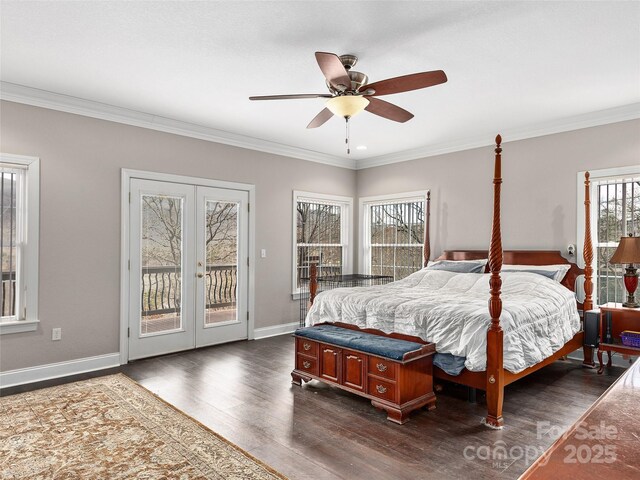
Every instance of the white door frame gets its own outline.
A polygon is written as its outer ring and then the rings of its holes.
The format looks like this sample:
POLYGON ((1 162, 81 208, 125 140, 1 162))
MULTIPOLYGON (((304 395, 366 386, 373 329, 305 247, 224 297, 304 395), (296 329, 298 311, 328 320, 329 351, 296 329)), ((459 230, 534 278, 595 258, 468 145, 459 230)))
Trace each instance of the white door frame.
POLYGON ((249 240, 248 250, 249 262, 247 299, 249 312, 248 327, 248 339, 252 341, 255 337, 255 300, 254 296, 255 288, 255 185, 249 184, 170 174, 135 170, 123 168, 121 172, 121 238, 120 283, 120 365, 128 364, 129 292, 129 220, 130 182, 132 178, 170 182, 209 187, 230 189, 246 191, 249 197, 249 240))

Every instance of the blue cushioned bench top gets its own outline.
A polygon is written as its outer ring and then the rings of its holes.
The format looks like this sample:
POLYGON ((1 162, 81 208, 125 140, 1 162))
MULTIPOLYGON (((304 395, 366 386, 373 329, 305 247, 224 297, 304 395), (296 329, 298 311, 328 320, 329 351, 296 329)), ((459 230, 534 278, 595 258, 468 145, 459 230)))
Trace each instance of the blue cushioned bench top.
POLYGON ((418 350, 425 345, 404 340, 396 339, 330 325, 319 325, 312 327, 300 328, 295 331, 295 335, 330 344, 345 347, 386 358, 401 361, 406 353, 418 350))

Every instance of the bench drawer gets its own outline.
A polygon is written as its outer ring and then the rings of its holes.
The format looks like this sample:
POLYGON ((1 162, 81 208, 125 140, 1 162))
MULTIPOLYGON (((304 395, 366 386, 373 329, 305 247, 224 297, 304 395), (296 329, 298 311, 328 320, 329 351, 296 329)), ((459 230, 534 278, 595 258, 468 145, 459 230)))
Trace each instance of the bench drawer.
POLYGON ((302 354, 316 358, 318 353, 318 343, 309 339, 297 337, 296 340, 296 352, 302 354))
POLYGON ((370 356, 368 370, 369 374, 374 375, 379 377, 383 377, 395 381, 397 378, 397 363, 389 360, 374 356, 370 356))
POLYGON ((342 363, 343 367, 342 384, 347 387, 364 392, 366 384, 366 376, 367 355, 362 353, 345 350, 343 353, 343 358, 342 363))
POLYGON ((316 376, 318 375, 318 363, 317 359, 298 354, 296 357, 296 369, 302 371, 303 371, 316 376))
POLYGON ((386 400, 393 403, 396 403, 396 384, 382 379, 371 376, 369 376, 368 381, 368 394, 386 400))
POLYGON ((342 350, 331 345, 321 344, 320 347, 320 378, 336 383, 341 383, 341 360, 342 350))

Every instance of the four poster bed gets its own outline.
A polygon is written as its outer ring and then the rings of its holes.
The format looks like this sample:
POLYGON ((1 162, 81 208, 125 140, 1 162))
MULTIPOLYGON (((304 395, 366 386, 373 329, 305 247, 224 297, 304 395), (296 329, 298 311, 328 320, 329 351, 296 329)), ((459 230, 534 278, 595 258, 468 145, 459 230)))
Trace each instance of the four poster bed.
MULTIPOLYGON (((500 225, 501 161, 501 138, 498 134, 495 147, 493 224, 489 251, 471 250, 445 251, 437 260, 467 261, 481 259, 489 259, 485 271, 491 274, 486 287, 486 275, 460 274, 468 285, 453 292, 460 292, 460 301, 442 298, 435 283, 450 284, 456 274, 447 272, 413 274, 410 281, 401 280, 377 289, 395 285, 396 291, 400 291, 407 285, 409 289, 423 284, 427 285, 389 308, 406 311, 401 315, 418 317, 404 322, 413 322, 411 328, 423 327, 425 335, 407 335, 407 330, 390 332, 391 324, 377 332, 381 334, 401 334, 403 338, 419 343, 428 343, 426 336, 434 335, 435 330, 426 317, 436 310, 444 310, 439 321, 447 327, 457 321, 460 327, 434 341, 437 347, 450 341, 461 343, 456 336, 465 331, 466 341, 474 346, 468 350, 465 365, 457 374, 448 373, 434 364, 433 377, 486 391, 487 413, 485 424, 499 429, 503 424, 502 412, 505 386, 549 364, 575 350, 583 348, 585 366, 594 367, 592 349, 583 345, 583 331, 576 308, 575 298, 568 290, 575 293, 575 280, 580 275, 584 275, 585 302, 577 304, 577 308, 584 311, 592 308, 592 263, 593 257, 590 229, 590 204, 589 173, 585 173, 585 221, 584 270, 567 261, 556 251, 503 251, 500 225), (564 265, 566 272, 558 280, 566 289, 547 279, 540 279, 536 273, 501 273, 503 264, 535 266, 564 265), (503 276, 509 279, 506 293, 517 296, 517 290, 529 290, 530 302, 536 310, 526 312, 527 308, 514 302, 503 312, 503 276), (528 344, 526 336, 544 341, 538 352, 529 353, 528 363, 513 364, 513 351, 528 344), (558 307, 563 301, 571 306, 569 328, 549 321, 539 328, 539 313, 544 310, 546 315, 557 316, 555 310, 567 310, 566 306, 558 307), (529 331, 515 348, 512 341, 516 310, 530 318, 523 328, 529 331), (478 294, 485 298, 487 287, 490 291, 488 306, 490 321, 489 326, 483 299, 478 307, 478 294), (510 339, 506 345, 501 316, 508 327, 507 334, 510 339), (474 317, 473 329, 460 317, 474 317), (562 299, 557 302, 542 303, 555 296, 562 299), (539 339, 544 331, 551 339, 539 339), (405 312, 412 309, 406 305, 415 305, 413 312, 405 312), (562 333, 555 332, 556 325, 562 333), (507 354, 505 366, 505 349, 507 354)), ((424 267, 429 266, 430 248, 430 195, 427 195, 425 222, 424 267)), ((310 300, 313 305, 317 292, 316 269, 311 267, 310 300)), ((377 290, 372 292, 379 304, 390 301, 391 290, 377 290)), ((357 330, 357 320, 348 326, 336 315, 330 320, 322 321, 357 330)), ((352 306, 345 303, 340 306, 343 310, 362 308, 361 304, 352 306)), ((375 334, 375 329, 362 329, 375 334)))

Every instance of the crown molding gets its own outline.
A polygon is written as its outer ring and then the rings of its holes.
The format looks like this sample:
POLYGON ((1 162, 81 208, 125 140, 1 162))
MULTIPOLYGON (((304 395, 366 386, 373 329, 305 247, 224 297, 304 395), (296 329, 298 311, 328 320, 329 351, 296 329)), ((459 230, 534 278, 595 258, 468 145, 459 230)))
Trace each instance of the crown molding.
MULTIPOLYGON (((636 119, 640 118, 640 102, 631 104, 564 118, 517 129, 505 129, 500 132, 503 138, 510 142, 581 129, 636 119)), ((496 132, 489 132, 485 135, 437 144, 380 156, 357 160, 356 165, 357 170, 413 160, 465 150, 494 145, 493 140, 496 132)))
MULTIPOLYGON (((429 157, 493 145, 494 132, 489 132, 485 135, 435 144, 385 155, 356 160, 345 158, 215 129, 208 127, 141 112, 111 105, 6 82, 0 82, 0 99, 139 127, 228 145, 325 164, 342 168, 357 170, 429 157)), ((505 129, 500 133, 509 142, 532 138, 640 118, 640 102, 622 106, 564 118, 513 130, 505 129)))
POLYGON ((350 169, 356 169, 355 160, 335 156, 269 141, 233 133, 204 126, 163 117, 102 103, 24 86, 7 82, 0 82, 0 99, 109 121, 140 127, 173 134, 284 156, 350 169))

